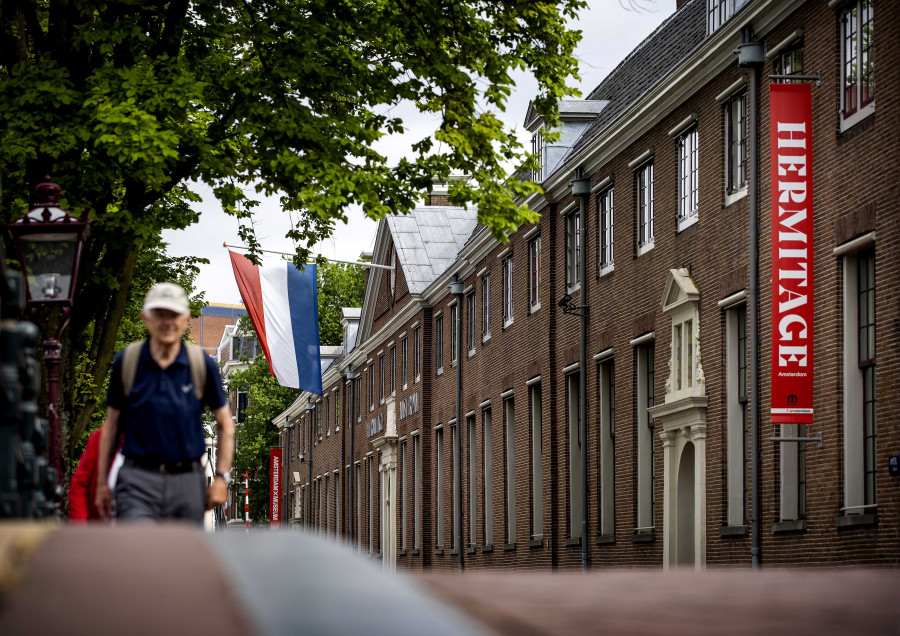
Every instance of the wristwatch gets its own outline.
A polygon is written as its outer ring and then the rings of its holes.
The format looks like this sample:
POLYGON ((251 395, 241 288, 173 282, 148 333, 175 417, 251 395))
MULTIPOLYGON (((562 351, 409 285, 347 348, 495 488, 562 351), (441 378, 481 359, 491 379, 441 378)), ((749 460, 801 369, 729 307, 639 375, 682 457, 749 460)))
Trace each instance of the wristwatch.
POLYGON ((226 485, 230 484, 232 480, 231 477, 231 471, 228 471, 223 473, 219 472, 216 472, 215 475, 217 477, 221 477, 225 481, 226 485))

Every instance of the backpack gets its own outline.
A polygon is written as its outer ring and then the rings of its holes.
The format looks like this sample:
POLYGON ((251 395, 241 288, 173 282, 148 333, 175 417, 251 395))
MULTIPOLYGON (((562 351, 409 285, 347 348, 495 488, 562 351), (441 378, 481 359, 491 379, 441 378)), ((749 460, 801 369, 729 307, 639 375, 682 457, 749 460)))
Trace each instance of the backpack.
MULTIPOLYGON (((206 376, 207 370, 203 352, 200 346, 193 343, 183 342, 188 358, 196 398, 202 401, 205 392, 206 376)), ((124 350, 122 362, 121 376, 123 392, 126 398, 130 395, 136 376, 139 357, 146 340, 141 340, 130 343, 124 350)))

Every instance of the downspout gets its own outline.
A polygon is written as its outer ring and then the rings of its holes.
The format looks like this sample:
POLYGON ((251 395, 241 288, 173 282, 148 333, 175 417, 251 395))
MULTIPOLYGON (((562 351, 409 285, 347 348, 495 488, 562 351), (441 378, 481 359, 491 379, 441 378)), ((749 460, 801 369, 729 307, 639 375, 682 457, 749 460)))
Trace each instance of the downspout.
POLYGON ((749 25, 742 29, 742 42, 736 51, 739 55, 738 66, 749 68, 748 105, 749 124, 748 189, 749 211, 749 297, 750 379, 751 493, 751 561, 753 569, 762 569, 761 485, 760 476, 761 467, 759 397, 760 358, 759 321, 759 172, 759 71, 766 58, 763 44, 753 41, 754 33, 749 25))
POLYGON ((589 312, 588 300, 587 229, 588 208, 591 185, 591 178, 583 176, 579 167, 576 179, 572 183, 572 193, 579 198, 581 260, 580 265, 581 300, 580 317, 580 338, 579 383, 580 398, 579 411, 581 455, 582 525, 581 539, 582 553, 582 570, 586 572, 589 568, 588 537, 588 486, 587 415, 588 408, 587 385, 587 347, 589 312))
POLYGON ((289 418, 286 417, 285 421, 284 430, 287 444, 287 460, 282 456, 282 469, 285 474, 285 484, 283 494, 283 501, 281 525, 285 527, 289 526, 288 512, 289 504, 290 474, 291 475, 290 465, 291 451, 291 434, 292 430, 289 418), (283 470, 286 465, 287 470, 283 470))
POLYGON ((462 465, 462 374, 462 318, 464 283, 459 281, 458 274, 454 274, 454 280, 449 287, 451 294, 455 295, 457 300, 456 325, 457 378, 456 385, 456 423, 457 429, 454 488, 456 492, 456 536, 458 543, 458 567, 460 571, 464 571, 463 515, 462 494, 462 481, 461 477, 462 465))

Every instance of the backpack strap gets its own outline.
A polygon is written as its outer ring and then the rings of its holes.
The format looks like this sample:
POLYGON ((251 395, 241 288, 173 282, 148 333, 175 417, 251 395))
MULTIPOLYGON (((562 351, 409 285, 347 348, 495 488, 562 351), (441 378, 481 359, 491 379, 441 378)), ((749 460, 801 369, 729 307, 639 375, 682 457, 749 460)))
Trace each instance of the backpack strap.
MULTIPOLYGON (((184 342, 188 359, 195 395, 198 400, 202 401, 205 391, 207 369, 202 348, 194 343, 184 342)), ((133 387, 136 376, 138 363, 142 349, 146 341, 140 340, 131 343, 124 349, 121 372, 122 387, 124 395, 128 397, 133 387)))
POLYGON ((184 342, 188 359, 196 396, 199 401, 203 400, 205 390, 207 369, 204 352, 200 346, 194 343, 184 342))
POLYGON ((145 340, 140 340, 131 343, 124 349, 122 361, 121 374, 122 387, 124 396, 127 398, 132 390, 136 376, 138 362, 145 340))

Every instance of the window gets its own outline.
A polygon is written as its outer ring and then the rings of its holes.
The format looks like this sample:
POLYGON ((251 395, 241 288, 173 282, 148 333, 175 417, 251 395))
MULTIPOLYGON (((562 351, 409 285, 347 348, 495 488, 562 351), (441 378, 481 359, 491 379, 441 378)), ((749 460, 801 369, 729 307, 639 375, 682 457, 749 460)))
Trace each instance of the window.
POLYGON ((467 347, 469 355, 475 354, 475 326, 476 318, 475 295, 474 290, 466 296, 467 310, 467 347))
POLYGON ((459 307, 457 303, 450 306, 450 328, 451 350, 451 366, 455 366, 457 364, 459 352, 459 307))
POLYGON ((414 509, 414 527, 413 538, 415 551, 421 549, 421 454, 420 437, 417 435, 413 437, 413 487, 414 509))
POLYGON ((396 252, 393 246, 391 246, 391 258, 390 263, 391 267, 390 274, 390 289, 392 295, 395 291, 396 277, 396 252))
POLYGON ((707 0, 707 35, 711 34, 718 30, 731 16, 750 0, 707 0))
POLYGON ((747 312, 745 303, 726 310, 726 400, 727 454, 726 459, 727 487, 727 525, 733 526, 745 525, 747 520, 747 434, 748 362, 747 339, 747 312))
POLYGON ((421 327, 416 327, 413 334, 414 338, 413 344, 414 350, 414 374, 415 382, 418 382, 421 376, 421 327))
POLYGON ((435 526, 436 544, 439 549, 444 546, 444 470, 443 428, 436 431, 435 443, 436 457, 436 497, 437 501, 435 526))
POLYGON ((405 335, 401 341, 401 387, 404 391, 407 387, 407 375, 408 353, 408 339, 405 335))
POLYGON ((440 315, 435 318, 435 365, 437 374, 441 374, 443 371, 443 315, 440 315))
POLYGON ((374 457, 370 455, 367 459, 368 504, 368 552, 370 556, 374 555, 375 549, 375 473, 376 475, 374 457))
POLYGON ((874 109, 875 88, 874 83, 874 41, 872 0, 855 0, 841 13, 842 91, 842 126, 849 126, 869 115, 874 109))
POLYGON ((324 478, 325 500, 325 512, 324 529, 326 534, 332 531, 333 527, 331 497, 332 496, 330 475, 326 474, 324 478))
POLYGON ((468 456, 469 462, 467 474, 468 489, 468 508, 469 520, 468 527, 469 538, 468 545, 475 547, 477 538, 477 482, 476 478, 477 470, 477 463, 476 428, 474 415, 467 417, 467 430, 468 456))
POLYGON ((355 384, 355 402, 356 416, 357 422, 361 421, 362 383, 361 385, 362 379, 361 377, 357 377, 355 384))
POLYGON ((247 393, 242 391, 238 391, 237 396, 236 413, 237 411, 237 423, 242 424, 245 422, 248 403, 247 393))
POLYGON ((511 253, 502 260, 503 286, 503 314, 504 328, 513 322, 513 261, 511 253))
POLYGON ((543 518, 544 514, 543 495, 543 441, 541 384, 537 382, 529 386, 531 425, 531 489, 532 493, 531 508, 531 534, 533 539, 543 539, 543 518))
POLYGON ((615 368, 613 359, 609 359, 599 365, 598 379, 600 384, 599 399, 600 414, 599 421, 600 426, 599 507, 599 535, 613 538, 615 531, 614 451, 615 431, 615 368))
POLYGON ((374 363, 370 363, 368 366, 368 394, 369 398, 370 410, 374 410, 375 400, 375 370, 374 363))
POLYGON ((362 532, 361 528, 362 514, 362 490, 361 492, 362 477, 361 473, 362 471, 361 464, 358 460, 355 464, 355 482, 356 504, 356 513, 355 517, 356 521, 354 528, 356 535, 357 547, 358 551, 362 546, 362 532))
POLYGON ((573 539, 582 538, 582 470, 580 405, 581 401, 580 386, 580 371, 566 375, 568 423, 568 441, 567 450, 569 489, 569 520, 568 537, 573 539))
POLYGON ((636 169, 635 175, 637 224, 637 255, 639 256, 648 251, 654 246, 654 208, 653 162, 651 161, 636 169))
POLYGON ((504 455, 505 479, 506 544, 514 544, 516 540, 516 521, 515 510, 516 506, 515 487, 515 446, 514 423, 514 400, 510 398, 503 401, 504 415, 504 455))
POLYGON ((385 397, 385 358, 384 354, 380 354, 378 362, 379 366, 379 402, 383 404, 385 397))
POLYGON ((490 320, 490 274, 486 274, 481 277, 482 289, 482 338, 483 342, 490 338, 490 331, 491 327, 490 320))
POLYGON ((320 402, 316 402, 315 407, 316 429, 318 438, 321 438, 323 433, 322 408, 320 402))
POLYGON ((569 292, 578 287, 580 283, 581 239, 580 225, 581 219, 580 209, 577 207, 566 215, 566 284, 569 292))
POLYGON ((341 395, 340 391, 333 391, 334 401, 334 431, 340 431, 341 403, 341 395))
POLYGON ((746 188, 748 175, 748 104, 746 91, 743 91, 724 101, 726 136, 726 194, 734 194, 746 188))
POLYGON ((342 504, 340 496, 340 473, 336 469, 333 474, 334 495, 335 505, 335 537, 341 537, 341 520, 342 504))
POLYGON ((637 501, 636 522, 639 529, 652 528, 654 524, 653 493, 653 418, 649 410, 655 403, 655 366, 654 344, 650 343, 636 347, 637 390, 636 395, 637 427, 636 431, 638 464, 637 485, 637 501))
POLYGON ((529 245, 529 276, 530 306, 532 312, 540 308, 540 280, 541 258, 541 239, 539 234, 530 240, 529 245))
POLYGON ((532 172, 532 180, 538 183, 542 182, 544 177, 544 140, 542 130, 540 129, 532 135, 532 154, 535 155, 537 162, 537 169, 532 172))
POLYGON ((679 163, 679 192, 678 221, 677 226, 679 231, 683 230, 696 222, 698 217, 698 135, 696 126, 693 126, 678 137, 679 163))
MULTIPOLYGON (((776 55, 773 61, 773 71, 775 75, 799 75, 803 73, 803 50, 802 46, 795 46, 783 51, 776 55)), ((785 83, 792 83, 791 79, 780 79, 776 82, 785 83)))
POLYGON ((673 324, 672 359, 674 366, 673 374, 675 391, 681 391, 693 387, 693 346, 695 338, 692 318, 680 323, 673 324))
POLYGON ((458 529, 461 528, 460 511, 461 507, 459 499, 462 495, 461 489, 463 489, 461 467, 462 458, 457 451, 461 449, 461 441, 459 438, 461 431, 455 419, 450 421, 451 441, 451 477, 450 481, 452 494, 451 500, 452 512, 451 516, 452 520, 451 529, 451 545, 453 549, 457 550, 461 549, 461 538, 458 534, 458 529), (460 480, 460 490, 458 491, 455 485, 457 482, 457 474, 459 474, 460 480))
POLYGON ((405 552, 408 547, 408 492, 407 441, 403 440, 400 445, 399 461, 400 459, 398 489, 399 493, 400 519, 401 532, 400 549, 405 552))
POLYGON ((484 545, 489 546, 493 545, 493 467, 492 463, 493 449, 491 408, 482 409, 483 435, 482 443, 483 449, 482 455, 483 465, 484 535, 484 545))
POLYGON ((331 420, 330 416, 331 410, 331 402, 330 395, 326 395, 325 398, 324 416, 326 432, 326 436, 331 434, 331 420))
POLYGON ((729 6, 729 0, 707 0, 707 34, 711 34, 717 30, 730 17, 729 6))
POLYGON ((843 315, 844 327, 843 350, 843 401, 845 478, 844 483, 844 514, 858 514, 872 512, 876 503, 876 403, 875 382, 876 378, 875 321, 875 254, 868 245, 863 252, 847 254, 843 259, 844 278, 843 315))
POLYGON ((390 390, 392 396, 396 394, 396 346, 392 345, 390 348, 390 390))
POLYGON ((597 206, 599 217, 599 256, 600 276, 612 271, 614 266, 613 252, 614 224, 613 226, 614 188, 609 188, 598 195, 597 206))

